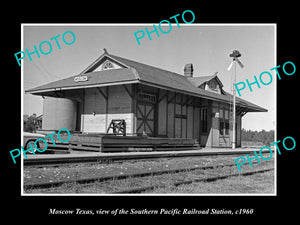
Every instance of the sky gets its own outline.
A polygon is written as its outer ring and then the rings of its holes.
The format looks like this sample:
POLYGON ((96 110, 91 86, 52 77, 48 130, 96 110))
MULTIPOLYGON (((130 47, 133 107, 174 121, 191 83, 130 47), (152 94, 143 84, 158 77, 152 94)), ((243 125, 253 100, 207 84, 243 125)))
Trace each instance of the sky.
MULTIPOLYGON (((261 84, 261 89, 254 85, 251 93, 248 87, 240 93, 242 98, 267 109, 268 112, 247 113, 242 119, 242 128, 249 130, 274 130, 276 123, 276 79, 275 71, 269 70, 276 66, 276 27, 272 24, 181 24, 179 28, 173 23, 170 33, 160 33, 159 38, 155 33, 151 33, 152 41, 145 35, 140 41, 140 46, 136 41, 134 33, 147 27, 149 31, 153 30, 153 24, 99 24, 95 25, 87 24, 64 24, 60 25, 38 24, 23 24, 23 37, 22 50, 34 51, 34 45, 38 47, 41 42, 48 41, 52 44, 52 52, 47 55, 40 54, 40 59, 36 54, 32 54, 32 62, 27 56, 21 61, 24 85, 22 90, 27 90, 53 81, 76 75, 81 72, 103 53, 103 48, 107 49, 108 53, 178 73, 183 74, 184 65, 192 62, 194 69, 194 77, 212 75, 217 72, 226 92, 231 92, 233 70, 228 72, 227 69, 232 60, 229 56, 235 48, 241 52, 240 60, 244 65, 243 70, 237 65, 236 82, 248 80, 253 82, 256 75, 259 80, 259 75, 264 71, 270 72, 273 76, 272 84, 265 86, 261 84), (61 38, 66 31, 71 31, 75 34, 76 40, 72 45, 66 45, 61 38), (57 39, 60 44, 60 50, 54 40, 49 39, 58 35, 61 35, 57 39)), ((23 114, 42 114, 43 108, 42 97, 23 93, 23 114)), ((66 41, 71 43, 72 35, 65 35, 66 41)), ((43 51, 48 52, 47 44, 43 44, 43 51)), ((163 25, 162 29, 166 31, 170 28, 163 25)), ((267 83, 268 77, 262 79, 267 83)))

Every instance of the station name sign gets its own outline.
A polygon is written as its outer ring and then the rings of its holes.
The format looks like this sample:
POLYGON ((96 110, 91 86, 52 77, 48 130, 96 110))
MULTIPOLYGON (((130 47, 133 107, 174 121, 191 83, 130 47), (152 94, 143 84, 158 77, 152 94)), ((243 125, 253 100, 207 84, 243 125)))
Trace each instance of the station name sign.
POLYGON ((76 76, 78 77, 74 77, 74 82, 84 82, 88 80, 88 77, 86 76, 76 76))

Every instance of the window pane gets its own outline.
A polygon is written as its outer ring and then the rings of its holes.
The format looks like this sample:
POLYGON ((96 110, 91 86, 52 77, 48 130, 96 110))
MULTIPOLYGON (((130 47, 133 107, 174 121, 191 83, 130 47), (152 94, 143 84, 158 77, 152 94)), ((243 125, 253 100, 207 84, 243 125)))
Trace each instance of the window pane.
POLYGON ((207 132, 207 115, 208 109, 206 108, 201 108, 200 111, 201 113, 200 114, 201 118, 200 116, 201 120, 201 131, 205 133, 207 132))
POLYGON ((230 119, 228 118, 229 114, 228 110, 225 110, 225 119, 230 119))
POLYGON ((219 117, 222 118, 223 118, 223 109, 220 109, 219 113, 219 117))
POLYGON ((221 119, 220 124, 220 126, 219 131, 220 129, 220 135, 224 135, 224 131, 223 133, 224 129, 224 123, 221 119))
POLYGON ((203 114, 202 120, 207 120, 207 109, 206 108, 202 108, 202 116, 203 114))
POLYGON ((225 135, 229 135, 229 122, 226 122, 225 125, 225 135))

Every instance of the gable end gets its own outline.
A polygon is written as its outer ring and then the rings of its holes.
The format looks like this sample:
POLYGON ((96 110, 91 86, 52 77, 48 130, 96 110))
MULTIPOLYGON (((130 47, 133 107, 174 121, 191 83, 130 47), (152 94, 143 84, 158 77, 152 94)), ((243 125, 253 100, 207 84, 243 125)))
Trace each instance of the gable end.
POLYGON ((108 69, 116 69, 125 68, 129 68, 129 66, 115 59, 107 53, 107 51, 106 50, 103 54, 81 72, 80 74, 83 74, 96 71, 100 71, 108 69), (108 65, 109 63, 110 65, 110 66, 108 65))

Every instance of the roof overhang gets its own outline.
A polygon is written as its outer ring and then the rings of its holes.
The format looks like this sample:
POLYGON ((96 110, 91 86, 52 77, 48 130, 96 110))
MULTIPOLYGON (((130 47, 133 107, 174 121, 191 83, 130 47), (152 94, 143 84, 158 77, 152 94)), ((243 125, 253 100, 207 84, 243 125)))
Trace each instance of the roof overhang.
POLYGON ((28 90, 24 92, 26 93, 38 95, 43 95, 43 93, 50 92, 58 91, 73 90, 91 88, 98 87, 111 86, 122 85, 138 83, 140 82, 137 80, 127 80, 129 81, 114 82, 110 82, 98 84, 88 85, 73 86, 69 86, 57 88, 49 88, 37 90, 28 90))
MULTIPOLYGON (((49 88, 38 90, 29 90, 24 92, 36 95, 45 96, 53 96, 53 92, 57 92, 71 90, 76 90, 89 88, 100 87, 111 86, 131 84, 139 83, 144 85, 153 87, 170 91, 184 94, 192 96, 211 100, 231 104, 230 97, 218 94, 213 94, 217 96, 212 96, 211 92, 205 94, 206 90, 198 89, 199 93, 192 92, 187 90, 176 89, 171 87, 168 87, 154 83, 149 82, 140 80, 127 80, 129 81, 114 82, 110 82, 90 85, 70 86, 55 88, 49 88)), ((237 97, 237 107, 244 112, 267 112, 267 110, 252 103, 246 101, 237 97)))
MULTIPOLYGON (((229 104, 233 104, 230 100, 229 96, 219 95, 221 94, 214 94, 217 96, 211 96, 211 92, 209 92, 209 96, 203 93, 198 93, 192 92, 185 90, 177 89, 169 87, 166 87, 161 85, 148 82, 144 81, 140 81, 140 83, 146 85, 158 88, 175 92, 181 93, 192 96, 211 100, 225 103, 229 104)), ((240 98, 236 97, 237 101, 236 105, 244 112, 267 112, 268 110, 240 98)), ((207 92, 207 91, 200 89, 199 88, 199 92, 207 92)))
MULTIPOLYGON (((185 76, 168 71, 155 67, 140 63, 120 57, 111 55, 106 51, 81 73, 79 75, 73 76, 57 81, 56 81, 25 91, 27 93, 43 96, 54 96, 58 97, 63 96, 58 93, 70 90, 77 90, 89 88, 111 86, 139 83, 158 88, 188 95, 225 103, 232 104, 232 97, 229 93, 223 94, 214 93, 210 91, 208 91, 195 87, 185 76), (103 62, 108 58, 122 66, 124 68, 117 69, 98 71, 93 72, 93 70, 103 62), (83 82, 75 82, 75 78, 83 75, 89 77, 83 82)), ((237 107, 244 112, 265 112, 268 110, 237 97, 236 99, 237 107)), ((207 80, 215 79, 223 86, 216 73, 207 80)))

